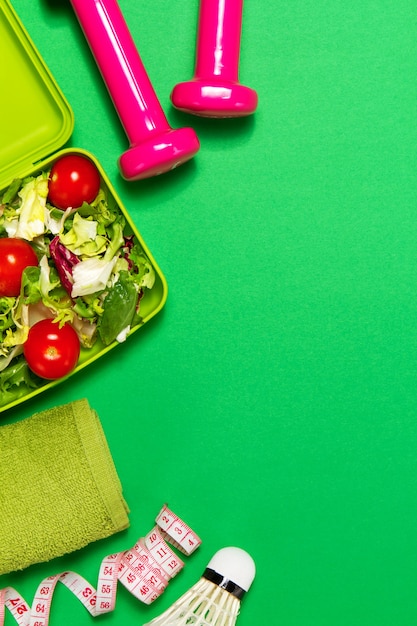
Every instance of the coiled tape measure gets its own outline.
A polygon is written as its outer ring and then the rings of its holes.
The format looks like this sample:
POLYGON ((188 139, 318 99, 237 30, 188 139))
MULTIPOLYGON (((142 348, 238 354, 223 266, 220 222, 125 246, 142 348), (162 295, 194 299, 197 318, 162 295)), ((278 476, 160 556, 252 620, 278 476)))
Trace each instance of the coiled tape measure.
POLYGON ((168 543, 187 556, 193 553, 201 543, 201 538, 164 504, 156 519, 154 528, 144 537, 139 539, 130 550, 109 555, 104 558, 99 569, 97 588, 95 589, 85 578, 70 570, 44 579, 37 588, 31 608, 14 588, 8 587, 0 590, 0 626, 4 625, 6 607, 10 612, 19 626, 48 626, 53 593, 58 582, 64 584, 78 599, 93 617, 113 611, 115 607, 118 580, 122 583, 130 593, 145 604, 150 604, 162 594, 169 582, 184 567, 184 562, 173 552, 168 543))

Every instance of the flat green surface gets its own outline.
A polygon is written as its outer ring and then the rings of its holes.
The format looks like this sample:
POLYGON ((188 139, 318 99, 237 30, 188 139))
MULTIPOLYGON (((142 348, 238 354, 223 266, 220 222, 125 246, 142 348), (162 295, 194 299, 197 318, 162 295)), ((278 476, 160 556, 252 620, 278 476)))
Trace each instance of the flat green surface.
MULTIPOLYGON (((167 117, 173 126, 192 125, 200 137, 201 149, 195 160, 164 176, 134 184, 121 180, 115 162, 128 143, 71 8, 65 2, 13 0, 14 6, 74 110, 75 126, 69 145, 92 151, 99 159, 167 279, 170 291, 164 310, 123 345, 64 384, 1 416, 5 424, 58 404, 86 396, 101 419, 131 509, 130 530, 64 558, 0 579, 1 587, 12 583, 30 602, 42 577, 72 568, 95 584, 101 558, 114 551, 126 549, 151 528, 155 516, 165 501, 199 533, 204 543, 158 601, 147 608, 119 587, 116 611, 96 620, 108 624, 142 624, 163 611, 198 578, 216 549, 233 543, 250 551, 259 569, 253 586, 243 603, 238 626, 415 626, 417 619, 417 11, 411 0, 338 0, 245 2, 240 67, 241 81, 259 91, 259 108, 253 118, 244 120, 202 120, 175 112, 168 98, 173 85, 192 76, 198 1, 120 2, 167 117)), ((60 586, 54 598, 50 624, 89 624, 95 622, 67 590, 60 586)))

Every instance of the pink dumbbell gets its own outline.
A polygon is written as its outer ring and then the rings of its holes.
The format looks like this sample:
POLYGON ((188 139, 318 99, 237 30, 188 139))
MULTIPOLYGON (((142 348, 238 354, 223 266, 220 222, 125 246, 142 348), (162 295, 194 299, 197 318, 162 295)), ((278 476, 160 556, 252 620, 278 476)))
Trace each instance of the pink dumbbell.
POLYGON ((172 129, 169 125, 140 57, 123 15, 116 0, 70 0, 103 78, 129 140, 130 148, 119 157, 119 166, 122 176, 128 180, 137 180, 164 173, 192 158, 201 146, 194 130, 190 128, 172 129))
POLYGON ((171 94, 171 101, 177 109, 196 115, 208 117, 239 117, 251 114, 256 110, 258 100, 257 93, 252 89, 238 83, 238 73, 243 5, 243 0, 201 0, 199 13, 196 54, 195 74, 191 81, 180 83, 175 86, 171 94))

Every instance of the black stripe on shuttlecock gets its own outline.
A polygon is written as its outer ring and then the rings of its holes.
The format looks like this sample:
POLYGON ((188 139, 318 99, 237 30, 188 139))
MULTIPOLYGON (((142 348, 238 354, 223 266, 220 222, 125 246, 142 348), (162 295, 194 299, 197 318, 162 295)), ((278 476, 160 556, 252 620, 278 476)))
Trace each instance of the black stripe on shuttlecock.
POLYGON ((220 574, 214 570, 210 568, 206 568, 203 574, 203 577, 223 589, 230 593, 237 598, 241 599, 245 593, 244 589, 229 579, 220 574))

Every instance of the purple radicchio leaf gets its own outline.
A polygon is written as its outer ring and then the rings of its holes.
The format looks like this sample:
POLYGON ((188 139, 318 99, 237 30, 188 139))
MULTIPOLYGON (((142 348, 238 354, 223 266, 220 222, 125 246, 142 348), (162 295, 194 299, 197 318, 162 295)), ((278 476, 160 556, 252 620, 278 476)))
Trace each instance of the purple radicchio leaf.
POLYGON ((123 249, 128 266, 129 271, 131 271, 133 267, 133 263, 130 257, 130 253, 132 249, 134 246, 134 237, 135 236, 132 235, 128 236, 124 236, 124 242, 123 249))
POLYGON ((79 262, 79 258, 65 246, 60 241, 58 235, 54 237, 49 246, 51 257, 54 262, 62 284, 66 291, 70 296, 72 291, 73 281, 72 270, 73 266, 79 262))

